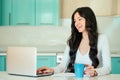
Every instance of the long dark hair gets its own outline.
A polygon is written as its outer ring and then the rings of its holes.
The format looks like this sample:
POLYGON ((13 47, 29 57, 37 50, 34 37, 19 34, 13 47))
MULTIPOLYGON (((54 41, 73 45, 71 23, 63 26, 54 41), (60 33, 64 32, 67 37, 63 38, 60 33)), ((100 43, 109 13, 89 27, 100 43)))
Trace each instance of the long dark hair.
POLYGON ((80 7, 82 8, 77 8, 72 15, 71 31, 71 35, 69 39, 68 40, 68 44, 70 47, 69 55, 70 57, 70 62, 67 68, 68 71, 70 72, 74 72, 73 65, 74 67, 73 63, 74 64, 76 56, 76 53, 77 51, 82 38, 82 33, 78 32, 78 31, 75 26, 74 17, 75 13, 78 12, 81 17, 85 18, 86 22, 85 24, 87 25, 85 27, 88 33, 89 42, 90 48, 89 56, 92 62, 92 67, 93 65, 95 69, 98 65, 99 63, 99 61, 97 57, 98 50, 97 49, 98 36, 97 23, 95 15, 91 8, 87 7, 80 7))

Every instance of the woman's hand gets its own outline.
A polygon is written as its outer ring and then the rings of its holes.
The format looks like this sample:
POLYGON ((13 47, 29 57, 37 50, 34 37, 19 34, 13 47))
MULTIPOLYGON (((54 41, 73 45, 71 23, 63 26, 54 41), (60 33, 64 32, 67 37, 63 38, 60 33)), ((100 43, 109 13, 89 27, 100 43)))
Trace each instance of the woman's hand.
POLYGON ((85 64, 86 68, 85 73, 84 71, 85 75, 87 75, 92 76, 90 77, 96 76, 96 71, 93 66, 92 66, 85 64))
POLYGON ((44 66, 38 69, 37 70, 37 74, 41 73, 44 74, 50 73, 54 73, 54 69, 46 67, 47 66, 44 66))

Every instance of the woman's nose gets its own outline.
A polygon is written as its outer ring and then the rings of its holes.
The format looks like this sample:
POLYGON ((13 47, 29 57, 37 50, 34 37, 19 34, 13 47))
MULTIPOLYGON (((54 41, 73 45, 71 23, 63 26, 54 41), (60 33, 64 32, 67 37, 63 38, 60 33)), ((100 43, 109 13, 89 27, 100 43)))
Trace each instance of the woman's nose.
POLYGON ((79 22, 77 20, 75 24, 76 24, 77 27, 79 24, 79 22))

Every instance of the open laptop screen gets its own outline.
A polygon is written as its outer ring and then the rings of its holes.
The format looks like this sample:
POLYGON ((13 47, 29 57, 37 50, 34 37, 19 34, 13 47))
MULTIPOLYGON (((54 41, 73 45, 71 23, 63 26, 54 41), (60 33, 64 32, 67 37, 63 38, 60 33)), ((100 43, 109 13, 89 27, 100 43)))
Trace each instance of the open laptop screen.
POLYGON ((8 47, 7 52, 7 72, 10 74, 14 74, 25 75, 36 76, 36 72, 37 66, 36 68, 37 63, 36 65, 37 61, 37 49, 34 47, 8 47))

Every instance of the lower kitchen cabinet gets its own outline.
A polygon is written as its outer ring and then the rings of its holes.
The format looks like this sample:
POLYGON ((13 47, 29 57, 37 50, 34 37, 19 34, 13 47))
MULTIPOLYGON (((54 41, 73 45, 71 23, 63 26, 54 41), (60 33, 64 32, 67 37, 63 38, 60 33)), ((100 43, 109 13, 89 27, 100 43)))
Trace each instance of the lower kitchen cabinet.
MULTIPOLYGON (((57 56, 55 55, 38 55, 37 58, 37 68, 39 68, 43 66, 52 67, 58 66, 57 65, 57 56)), ((112 66, 111 74, 120 74, 120 69, 119 71, 120 65, 120 57, 111 57, 111 68, 112 66)), ((6 55, 0 55, 0 71, 6 71, 6 55)))
MULTIPOLYGON (((55 67, 57 64, 56 55, 38 55, 37 58, 37 68, 40 68, 42 66, 55 67)), ((0 55, 0 71, 6 71, 6 55, 0 55)))
POLYGON ((4 55, 0 55, 0 71, 6 71, 6 56, 4 55))
POLYGON ((112 61, 112 67, 111 74, 120 74, 120 57, 112 57, 111 61, 112 59, 111 63, 112 61))
POLYGON ((43 56, 37 56, 37 68, 39 68, 43 66, 51 67, 55 67, 57 65, 57 61, 56 56, 45 56, 41 55, 43 56))

